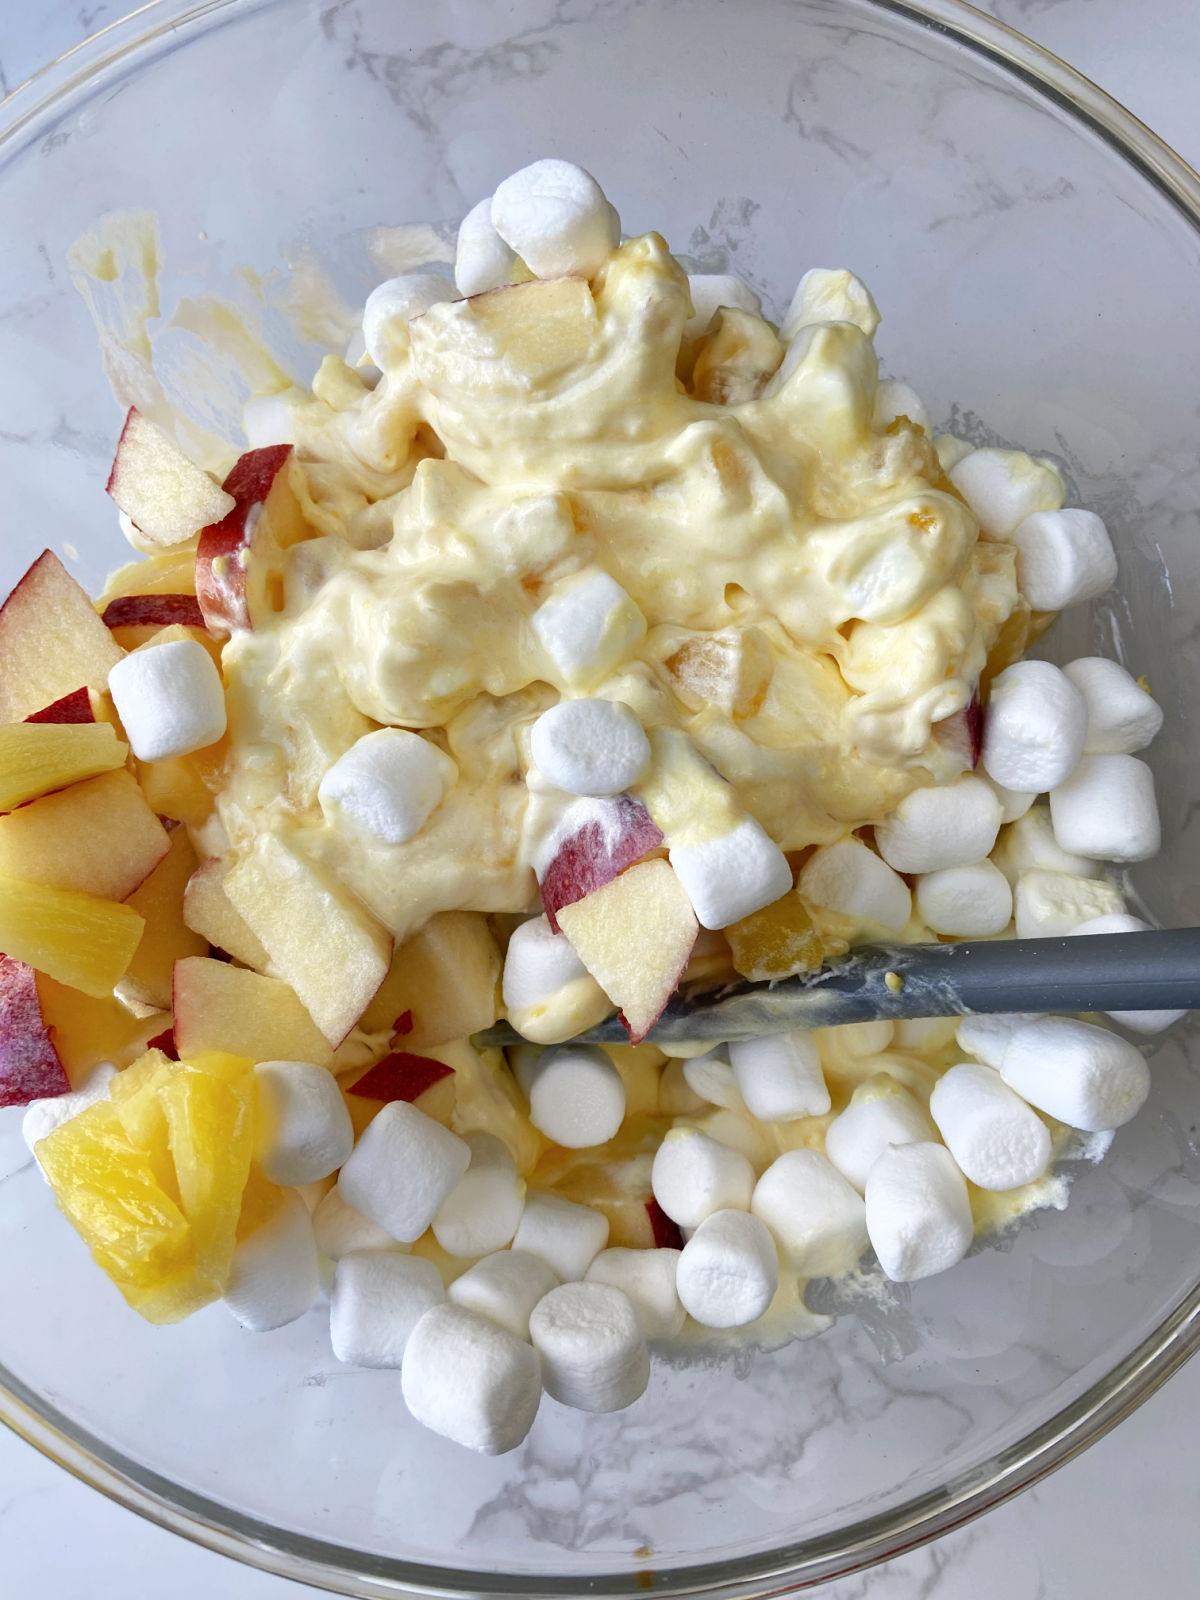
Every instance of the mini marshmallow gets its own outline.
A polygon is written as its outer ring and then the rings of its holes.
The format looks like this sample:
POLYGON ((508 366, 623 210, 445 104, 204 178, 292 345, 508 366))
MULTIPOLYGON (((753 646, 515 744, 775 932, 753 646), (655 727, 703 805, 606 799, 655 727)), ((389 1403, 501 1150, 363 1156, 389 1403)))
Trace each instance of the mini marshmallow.
POLYGON ((883 433, 898 417, 906 417, 912 425, 930 435, 931 431, 929 416, 926 407, 912 388, 904 382, 893 379, 884 379, 877 385, 872 418, 874 428, 883 433))
POLYGON ((1004 1192, 1032 1182, 1044 1174, 1052 1156, 1049 1129, 1021 1098, 1005 1085, 996 1069, 975 1063, 962 1063, 951 1067, 934 1085, 928 1109, 946 1145, 964 1176, 984 1190, 1004 1192))
POLYGON ((402 844, 417 834, 458 778, 457 764, 430 740, 410 731, 388 727, 364 735, 326 771, 318 786, 318 800, 324 815, 333 822, 344 815, 371 834, 389 844, 402 844))
POLYGON ((634 651, 646 634, 645 617, 624 589, 606 572, 591 567, 557 583, 529 620, 537 639, 564 681, 572 687, 586 687, 604 677, 634 651))
POLYGON ((677 1266, 676 1289, 684 1310, 703 1326, 715 1328, 743 1327, 765 1314, 778 1288, 779 1256, 769 1228, 757 1217, 735 1209, 715 1212, 701 1223, 684 1247, 677 1266))
POLYGON ((654 1197, 668 1217, 682 1227, 695 1227, 715 1211, 728 1209, 749 1210, 755 1182, 753 1166, 744 1154, 692 1128, 678 1127, 668 1130, 654 1157, 651 1180, 654 1197))
POLYGON ((311 1215, 318 1252, 335 1262, 352 1252, 390 1250, 401 1252, 407 1248, 391 1238, 387 1232, 348 1204, 336 1184, 321 1199, 311 1215))
POLYGON ((825 1153, 828 1161, 862 1195, 870 1172, 879 1158, 893 1145, 935 1141, 936 1135, 930 1119, 916 1098, 888 1074, 879 1074, 856 1088, 847 1107, 827 1127, 825 1137, 825 1153))
POLYGON ((1022 520, 1009 537, 1017 552, 1016 572, 1019 591, 1035 611, 1057 611, 1098 597, 1112 587, 1117 575, 1117 560, 1105 524, 1094 512, 1073 508, 1069 509, 1036 511, 1022 520))
POLYGON ((117 1075, 117 1069, 111 1062, 100 1062, 81 1081, 78 1088, 65 1094, 31 1100, 25 1108, 21 1125, 22 1137, 31 1154, 36 1157, 36 1145, 41 1140, 94 1104, 109 1098, 109 1086, 117 1075))
POLYGON ((1049 806, 1043 802, 1034 806, 1003 832, 992 855, 995 865, 1003 872, 1010 883, 1014 883, 1022 870, 1031 868, 1047 870, 1084 878, 1096 877, 1099 873, 1097 863, 1090 858, 1063 850, 1055 838, 1049 806))
POLYGON ((948 470, 948 476, 980 523, 981 533, 985 539, 1007 541, 1021 522, 1033 513, 1058 509, 1062 504, 1064 491, 1061 478, 1054 467, 1023 452, 992 448, 972 450, 948 470))
POLYGON ((747 815, 726 833, 700 843, 671 846, 668 859, 683 885, 702 928, 721 929, 772 903, 792 888, 792 871, 782 851, 755 819, 747 815))
POLYGON ((570 983, 588 976, 587 971, 565 936, 552 930, 544 914, 520 924, 511 934, 505 958, 502 982, 502 999, 507 1012, 524 1010, 546 999, 570 983))
POLYGON ((470 1166, 436 1211, 431 1224, 436 1241, 447 1254, 458 1257, 482 1257, 507 1246, 516 1231, 524 1209, 526 1186, 506 1145, 495 1136, 475 1130, 462 1136, 470 1151, 470 1166))
POLYGON ((540 279, 573 275, 593 276, 620 242, 620 219, 593 176, 573 163, 554 158, 539 160, 508 177, 497 187, 491 203, 491 220, 499 235, 540 279))
POLYGON ((465 1141, 407 1102, 397 1101, 386 1104, 369 1123, 340 1173, 338 1184, 343 1199, 400 1242, 413 1243, 431 1225, 435 1214, 469 1166, 472 1151, 465 1141))
POLYGON ((988 778, 1001 803, 1002 811, 1001 820, 1003 824, 1010 824, 1018 820, 1027 813, 1037 798, 1037 794, 1032 791, 1021 791, 1010 789, 992 779, 988 778))
POLYGON ((560 1282, 558 1276, 543 1258, 526 1250, 505 1249, 484 1257, 451 1283, 446 1294, 450 1301, 492 1321, 520 1339, 529 1340, 529 1316, 537 1303, 560 1282))
POLYGON ((917 788, 906 795, 892 813, 875 826, 876 845, 883 859, 898 872, 927 873, 948 867, 967 865, 987 856, 995 844, 1001 820, 1001 803, 990 785, 982 779, 969 774, 948 785, 917 788))
POLYGON ((1069 778, 1050 791, 1050 811, 1055 838, 1063 849, 1116 862, 1137 862, 1156 855, 1161 845, 1161 830, 1152 770, 1133 755, 1117 753, 1085 754, 1069 778))
POLYGON ((804 865, 796 884, 803 897, 818 907, 842 913, 894 932, 902 931, 911 916, 911 894, 903 879, 873 851, 856 839, 846 839, 835 844, 818 848, 804 865))
POLYGON ((476 204, 464 217, 458 232, 454 270, 454 280, 460 295, 474 296, 508 284, 516 259, 514 252, 500 236, 492 222, 492 201, 490 197, 476 204))
POLYGON ((335 1359, 347 1364, 371 1368, 400 1368, 408 1338, 423 1314, 446 1299, 438 1267, 426 1259, 394 1252, 351 1252, 338 1261, 330 1305, 330 1338, 335 1359))
POLYGON ((795 1149, 780 1155, 759 1178, 751 1202, 752 1213, 769 1227, 780 1248, 781 1256, 804 1277, 830 1276, 852 1268, 867 1244, 862 1198, 825 1156, 811 1149, 795 1149))
POLYGON ((1092 1132, 1112 1131, 1130 1121, 1144 1103, 1150 1090, 1150 1072, 1138 1048, 1107 1029, 1066 1017, 1048 1015, 1014 1032, 999 1068, 1004 1082, 1031 1105, 1069 1126, 1092 1132))
POLYGON ((832 1102, 824 1078, 819 1054, 811 1033, 805 1029, 795 1029, 788 1032, 732 1042, 729 1046, 730 1063, 745 1105, 752 1115, 764 1121, 789 1121, 823 1114, 829 1111, 832 1102))
POLYGON ((401 1391, 412 1417, 434 1432, 480 1454, 499 1455, 517 1448, 525 1439, 535 1419, 542 1392, 540 1362, 528 1343, 462 1306, 444 1303, 428 1310, 409 1335, 401 1373, 401 1391))
POLYGON ((226 729, 225 696, 220 674, 205 646, 193 639, 180 639, 157 645, 149 644, 126 655, 109 671, 108 686, 133 754, 141 761, 156 761, 181 756, 209 747, 222 737, 226 729))
MULTIPOLYGON (((1185 1009, 1162 1009, 1145 1011, 1108 1011, 1107 1015, 1130 1030, 1146 1035, 1156 1034, 1171 1026, 1187 1013, 1185 1009)), ((1151 925, 1136 917, 1121 912, 1091 918, 1070 930, 1071 935, 1126 933, 1150 931, 1151 925)))
POLYGON ((607 1243, 609 1231, 609 1219, 600 1212, 550 1192, 530 1189, 527 1193, 525 1208, 512 1242, 514 1250, 528 1252, 547 1262, 562 1283, 581 1280, 591 1262, 607 1243))
POLYGON ((622 1409, 639 1399, 648 1384, 650 1368, 648 1351, 634 1307, 626 1295, 611 1285, 599 1282, 567 1283, 550 1291, 535 1307, 530 1319, 530 1337, 541 1363, 542 1379, 546 1392, 559 1402, 591 1413, 608 1413, 622 1409))
POLYGON ((916 887, 918 912, 927 925, 935 933, 967 938, 992 936, 1006 928, 1012 916, 1013 900, 1012 890, 1005 876, 991 861, 984 860, 968 865, 951 867, 919 876, 916 887))
POLYGON ((314 1306, 320 1291, 318 1259, 311 1218, 303 1201, 297 1194, 285 1191, 278 1211, 235 1247, 223 1301, 242 1327, 252 1332, 268 1332, 296 1320, 314 1306))
POLYGON ((337 1081, 326 1067, 308 1062, 271 1060, 258 1063, 254 1069, 257 1098, 254 1157, 270 1182, 287 1187, 296 1187, 317 1181, 338 1169, 348 1159, 354 1145, 354 1127, 337 1081))
POLYGON ((304 398, 304 391, 294 388, 255 396, 246 401, 243 411, 243 430, 248 448, 253 449, 294 442, 293 401, 304 398))
POLYGON ((1082 696, 1061 670, 1045 661, 1021 660, 1004 670, 993 682, 984 720, 981 762, 989 776, 1012 790, 1044 792, 1063 782, 1079 763, 1087 728, 1087 708, 1082 696))
POLYGON ((682 1074, 687 1087, 701 1100, 713 1105, 740 1113, 745 1111, 745 1105, 731 1065, 713 1051, 704 1055, 682 1062, 682 1074))
POLYGON ((650 744, 635 714, 623 703, 597 699, 564 700, 543 713, 533 725, 530 736, 530 748, 534 763, 547 781, 560 790, 580 796, 615 796, 627 790, 640 779, 650 759, 650 744))
POLYGON ((871 339, 881 321, 878 309, 869 291, 860 279, 846 269, 812 268, 802 276, 782 323, 782 337, 790 340, 804 327, 817 323, 844 322, 856 325, 871 339))
POLYGON ((577 1149, 604 1144, 618 1133, 625 1114, 626 1098, 624 1082, 609 1057, 597 1046, 568 1044, 545 1051, 535 1071, 529 1094, 530 1120, 545 1136, 563 1147, 577 1149))
POLYGON ((1029 1023, 1040 1019, 1042 1014, 1013 1012, 997 1014, 980 1014, 965 1016, 958 1022, 955 1037, 960 1050, 998 1071, 1008 1045, 1015 1033, 1029 1023))
POLYGON ((725 306, 761 316, 761 302, 758 295, 740 279, 732 274, 688 274, 688 286, 694 312, 683 328, 683 340, 686 345, 706 332, 718 309, 725 306))
POLYGON ((974 1228, 966 1181, 948 1150, 942 1145, 930 1142, 892 1147, 876 1162, 866 1183, 865 1202, 867 1232, 884 1274, 894 1282, 913 1282, 949 1269, 965 1256, 973 1240, 974 1228))
POLYGON ((680 1251, 668 1248, 610 1248, 601 1252, 589 1266, 584 1281, 607 1284, 622 1291, 633 1306, 644 1336, 648 1340, 675 1338, 682 1328, 686 1314, 677 1294, 676 1279, 680 1251))
POLYGON ((399 353, 392 334, 396 324, 407 324, 436 304, 459 298, 459 292, 454 282, 439 274, 417 273, 398 276, 379 284, 368 296, 363 310, 362 330, 365 352, 372 363, 384 370, 395 363, 399 353))
POLYGON ((1084 749, 1086 754, 1105 753, 1130 754, 1145 748, 1160 731, 1164 718, 1163 710, 1140 684, 1117 662, 1098 657, 1086 657, 1067 663, 1062 670, 1083 696, 1088 711, 1088 726, 1084 749))
POLYGON ((1019 872, 1014 892, 1015 931, 1018 938, 1054 937, 1067 934, 1080 923, 1096 916, 1123 911, 1123 897, 1116 886, 1103 879, 1082 879, 1067 874, 1039 869, 1027 869, 1019 872))

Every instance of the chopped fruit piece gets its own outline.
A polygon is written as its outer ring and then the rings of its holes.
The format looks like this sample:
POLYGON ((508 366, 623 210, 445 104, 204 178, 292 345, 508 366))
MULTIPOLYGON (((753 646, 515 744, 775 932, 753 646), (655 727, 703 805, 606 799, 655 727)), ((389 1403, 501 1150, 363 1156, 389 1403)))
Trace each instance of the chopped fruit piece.
POLYGON ((761 630, 729 628, 716 633, 685 636, 661 664, 678 699, 692 711, 701 711, 711 704, 738 718, 752 717, 761 707, 772 677, 773 662, 769 643, 761 630))
POLYGON ((978 764, 982 746, 983 716, 977 687, 967 707, 932 725, 931 731, 935 740, 959 759, 964 771, 974 770, 978 764))
POLYGON ((208 958, 190 957, 175 963, 173 991, 174 1034, 180 1055, 187 1061, 204 1051, 224 1052, 252 1060, 303 1060, 331 1066, 333 1051, 287 983, 208 958))
POLYGON ((45 796, 0 819, 0 872, 61 889, 75 890, 116 901, 125 900, 150 876, 169 851, 170 837, 146 802, 133 776, 124 770, 107 773, 45 796))
POLYGON ((586 897, 560 909, 561 928, 582 961, 621 1012, 624 1024, 634 1044, 644 1038, 663 1010, 688 961, 699 928, 685 889, 667 862, 656 860, 637 865, 586 897))
POLYGON ((427 1047, 466 1037, 493 1025, 498 1015, 497 991, 503 962, 483 914, 475 912, 455 911, 435 914, 422 929, 395 952, 389 972, 360 1019, 364 1030, 375 1031, 394 1025, 398 1033, 403 1030, 406 1046, 427 1047), (398 1019, 405 1012, 409 1017, 408 1027, 401 1031, 398 1019))
POLYGON ((19 720, 74 692, 81 684, 103 692, 109 671, 124 654, 95 611, 90 598, 53 553, 47 550, 34 562, 0 609, 0 723, 19 720))
POLYGON ((123 766, 129 747, 118 739, 109 723, 71 724, 20 722, 0 727, 0 812, 6 812, 52 791, 123 766))
POLYGON ((108 996, 127 970, 144 928, 143 919, 122 903, 0 875, 0 948, 62 983, 98 998, 108 996))
POLYGON ((0 1107, 25 1105, 35 1099, 54 1097, 70 1092, 71 1084, 53 1043, 44 1018, 32 968, 6 955, 0 955, 0 1107))
POLYGON ((229 863, 215 858, 205 862, 193 873, 184 891, 183 914, 186 925, 207 940, 210 945, 225 952, 236 960, 261 972, 268 964, 268 954, 230 902, 224 888, 224 878, 229 863))
POLYGON ((565 821, 578 814, 581 824, 561 839, 540 880, 543 903, 552 931, 559 932, 558 911, 602 887, 650 851, 662 845, 663 835, 642 803, 627 794, 610 801, 585 801, 567 811, 565 821))
POLYGON ((169 1028, 147 1041, 147 1049, 158 1050, 172 1061, 179 1061, 179 1055, 176 1047, 173 1027, 169 1028))
POLYGON ((88 1074, 97 1061, 110 1061, 121 1067, 147 1048, 147 1035, 161 1025, 161 1014, 156 1013, 148 1017, 136 1015, 111 995, 92 997, 39 973, 35 976, 43 1015, 59 1056, 74 1086, 88 1074))
POLYGON ((725 929, 724 933, 729 945, 735 970, 750 981, 768 981, 815 969, 821 965, 825 956, 823 941, 800 894, 794 889, 776 901, 725 929))
POLYGON ((102 610, 115 599, 131 596, 195 593, 195 546, 190 542, 129 562, 111 575, 95 605, 102 610))
POLYGON ((441 1061, 406 1052, 397 1052, 386 1057, 360 1077, 348 1089, 348 1105, 357 1136, 383 1105, 397 1099, 416 1105, 424 1114, 449 1127, 457 1102, 457 1087, 454 1069, 441 1061))
POLYGON ((146 1155, 160 1188, 178 1205, 180 1197, 170 1145, 168 1124, 161 1093, 175 1072, 184 1070, 178 1063, 156 1049, 150 1049, 114 1078, 109 1090, 109 1097, 129 1142, 146 1155))
POLYGON ((194 464, 165 432, 131 406, 121 435, 106 488, 117 506, 129 516, 145 539, 156 546, 172 546, 192 538, 200 528, 219 520, 234 508, 233 497, 221 489, 207 472, 194 464))
POLYGON ((414 1028, 414 1023, 412 1011, 408 1009, 395 1019, 393 1026, 393 1037, 410 1035, 414 1028))
POLYGON ((55 701, 41 710, 31 714, 23 720, 33 723, 47 723, 70 724, 91 723, 96 720, 92 709, 90 693, 86 687, 81 687, 55 701))
POLYGON ((203 1070, 184 1068, 175 1072, 160 1090, 182 1209, 193 1231, 197 1275, 220 1291, 227 1280, 253 1147, 253 1081, 246 1070, 240 1082, 231 1083, 203 1070))
POLYGON ((280 609, 281 599, 279 564, 271 558, 309 534, 291 480, 292 446, 276 445, 249 451, 239 459, 223 484, 234 503, 223 518, 202 530, 196 557, 196 592, 207 627, 221 635, 252 627, 256 618, 280 609), (247 569, 251 543, 255 554, 252 573, 247 569))
POLYGON ((210 775, 215 781, 224 761, 225 747, 223 743, 193 754, 150 762, 136 762, 137 777, 147 802, 158 815, 195 827, 201 827, 213 811, 214 789, 206 780, 210 775))
POLYGON ((656 1120, 640 1118, 627 1122, 618 1135, 600 1150, 572 1151, 551 1147, 540 1160, 534 1179, 535 1185, 548 1187, 563 1198, 602 1213, 609 1221, 609 1246, 650 1249, 656 1242, 653 1230, 651 1181, 654 1152, 666 1127, 656 1120))
POLYGON ((163 594, 151 595, 139 594, 114 598, 108 604, 102 614, 102 621, 111 629, 150 625, 157 627, 180 625, 200 629, 204 629, 204 621, 198 600, 192 594, 163 594))
POLYGON ((651 1228, 654 1246, 659 1248, 683 1249, 684 1239, 679 1225, 666 1215, 653 1197, 646 1202, 646 1208, 651 1228))
MULTIPOLYGON (((159 1009, 169 1009, 172 1003, 173 967, 176 960, 208 955, 208 941, 183 922, 184 892, 197 864, 186 829, 177 826, 168 837, 170 847, 161 862, 127 899, 127 904, 145 919, 145 932, 123 981, 122 992, 159 1009)), ((4 836, 0 822, 0 841, 4 836)))

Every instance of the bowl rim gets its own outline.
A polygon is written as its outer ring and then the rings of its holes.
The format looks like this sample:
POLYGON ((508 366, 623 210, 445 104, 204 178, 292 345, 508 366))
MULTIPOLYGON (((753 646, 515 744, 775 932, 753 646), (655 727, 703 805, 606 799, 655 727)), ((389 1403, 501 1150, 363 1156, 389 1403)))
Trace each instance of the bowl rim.
MULTIPOLYGON (((647 1586, 662 1594, 729 1600, 791 1592, 861 1571, 947 1534, 1023 1491, 1078 1455, 1144 1402, 1200 1348, 1200 1281, 1143 1341, 1072 1401, 997 1455, 935 1490, 831 1533, 749 1556, 680 1566, 558 1577, 516 1571, 488 1574, 378 1556, 275 1527, 190 1491, 98 1439, 0 1365, 0 1422, 79 1480, 127 1509, 201 1546, 268 1572, 332 1592, 378 1600, 405 1595, 546 1597, 576 1594, 628 1596, 647 1586)), ((963 0, 863 0, 866 4, 922 24, 1002 67, 1090 129, 1151 185, 1200 233, 1200 174, 1119 102, 1053 53, 963 0)), ((162 38, 221 11, 250 11, 278 0, 150 0, 49 62, 0 100, 0 167, 22 135, 103 72, 162 38)))

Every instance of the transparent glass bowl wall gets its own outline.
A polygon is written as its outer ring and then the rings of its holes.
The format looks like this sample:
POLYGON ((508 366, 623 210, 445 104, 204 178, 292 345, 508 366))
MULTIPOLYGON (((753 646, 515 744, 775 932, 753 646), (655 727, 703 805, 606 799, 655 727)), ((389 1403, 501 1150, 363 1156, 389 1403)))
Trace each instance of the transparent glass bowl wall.
MULTIPOLYGON (((1108 133, 1032 78, 914 13, 861 0, 556 7, 545 0, 414 5, 257 3, 156 8, 52 74, 50 104, 30 90, 9 109, 0 167, 6 246, 0 258, 0 579, 5 589, 47 543, 93 586, 124 551, 102 488, 121 414, 104 379, 90 321, 65 269, 68 246, 107 211, 149 209, 161 219, 161 305, 232 286, 243 263, 267 277, 268 302, 293 266, 316 259, 350 305, 380 276, 369 253, 376 225, 454 219, 507 172, 548 151, 580 160, 600 176, 631 233, 654 227, 702 264, 741 272, 778 312, 806 266, 848 264, 868 280, 886 317, 877 342, 885 369, 913 382, 940 425, 1052 452, 1118 537, 1122 578, 1115 598, 1051 634, 1049 653, 1113 652, 1148 677, 1169 718, 1154 752, 1168 845, 1131 885, 1164 923, 1197 920, 1197 699, 1200 279, 1195 215, 1147 174, 1154 163, 1185 192, 1190 178, 1127 123, 1108 133)), ((0 1254, 11 1289, 0 1334, 13 1420, 92 1479, 185 1531, 283 1571, 366 1594, 419 1585, 461 1592, 635 1592, 642 1585, 746 1593, 843 1570, 945 1526, 1063 1457, 1135 1400, 1189 1348, 1199 1255, 1198 1050, 1185 1030, 1156 1049, 1154 1098, 1100 1169, 1080 1176, 1069 1212, 1038 1217, 1013 1241, 791 1350, 747 1360, 659 1357, 648 1395, 626 1414, 592 1419, 547 1404, 526 1447, 499 1461, 467 1456, 409 1423, 393 1376, 338 1368, 319 1312, 270 1337, 243 1336, 219 1306, 170 1331, 145 1328, 99 1277, 24 1158, 14 1113, 0 1114, 0 1254)), ((935 14, 966 28, 990 26, 942 3, 935 14)), ((292 347, 297 378, 308 378, 317 349, 292 347)))

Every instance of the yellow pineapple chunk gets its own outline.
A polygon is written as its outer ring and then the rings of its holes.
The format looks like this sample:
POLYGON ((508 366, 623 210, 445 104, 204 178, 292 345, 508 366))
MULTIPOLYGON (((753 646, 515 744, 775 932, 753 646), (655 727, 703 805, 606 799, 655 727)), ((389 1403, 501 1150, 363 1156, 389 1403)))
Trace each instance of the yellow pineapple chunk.
POLYGON ((0 876, 0 949, 60 982, 99 999, 108 996, 127 970, 142 936, 144 920, 126 905, 85 894, 0 876))
POLYGON ((725 929, 735 970, 751 982, 775 980, 820 967, 825 957, 823 941, 800 894, 793 889, 776 901, 725 929))
POLYGON ((96 998, 56 982, 42 973, 36 973, 36 984, 43 1017, 50 1030, 55 1048, 74 1087, 98 1061, 109 1061, 120 1067, 134 1059, 144 1048, 148 1038, 161 1031, 166 1019, 159 1017, 138 1017, 113 997, 96 998))
POLYGON ((170 1145, 168 1124, 160 1094, 180 1066, 159 1049, 151 1049, 114 1078, 110 1087, 110 1101, 130 1142, 146 1155, 160 1187, 178 1204, 180 1197, 170 1145))
POLYGON ((183 544, 128 563, 110 576, 95 606, 101 613, 112 599, 136 595, 195 594, 195 562, 197 538, 183 544))
POLYGON ((43 794, 124 766, 129 747, 118 739, 111 725, 105 722, 69 724, 18 722, 0 726, 0 812, 7 812, 43 794))
POLYGON ((249 1173, 253 1136, 252 1080, 244 1070, 240 1082, 228 1082, 212 1073, 186 1066, 167 1080, 158 1094, 164 1113, 183 1213, 191 1224, 198 1277, 221 1292, 228 1278, 243 1195, 249 1173))

